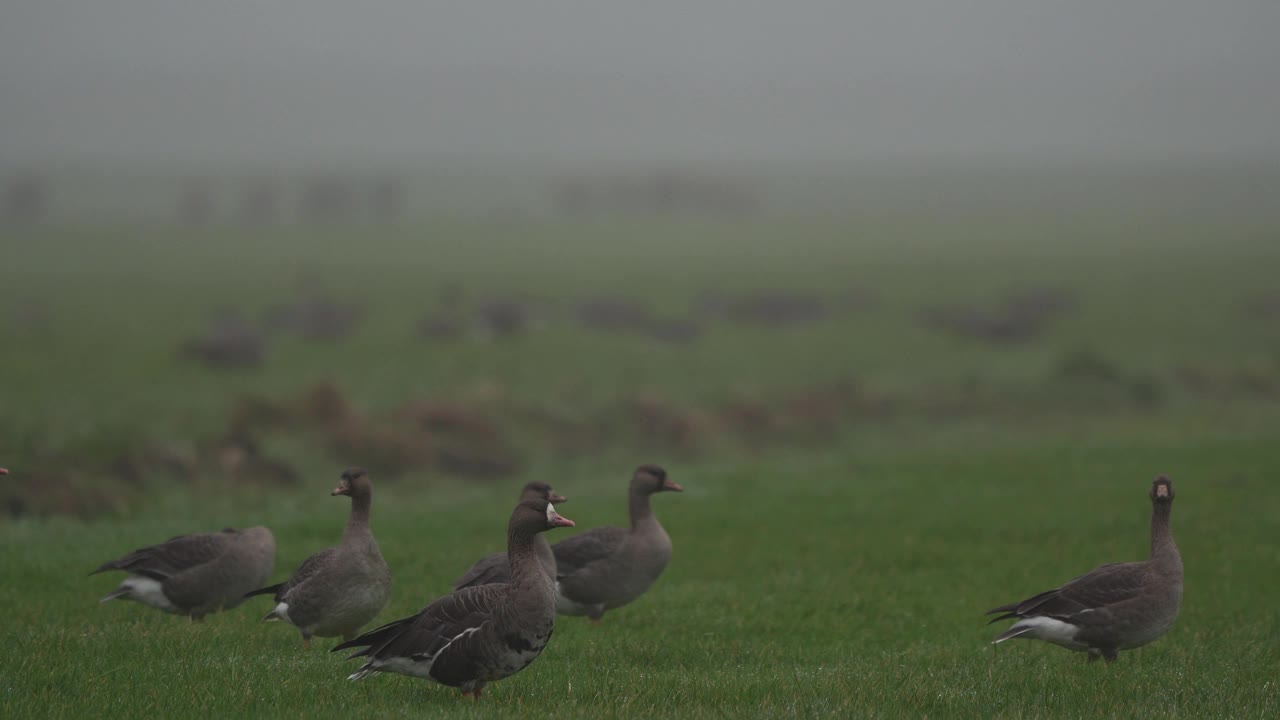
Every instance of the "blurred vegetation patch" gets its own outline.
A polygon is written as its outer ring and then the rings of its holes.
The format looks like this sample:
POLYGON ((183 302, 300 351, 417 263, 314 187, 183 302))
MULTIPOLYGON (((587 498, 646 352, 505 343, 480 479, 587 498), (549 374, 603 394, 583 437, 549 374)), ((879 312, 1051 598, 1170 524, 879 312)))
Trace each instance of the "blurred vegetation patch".
POLYGON ((40 441, 39 435, 19 436, 19 456, 37 471, 23 473, 23 481, 4 485, 3 506, 9 514, 63 514, 84 517, 118 510, 141 500, 145 489, 157 481, 183 483, 197 492, 239 487, 263 490, 298 484, 301 473, 289 459, 323 453, 327 463, 370 466, 389 481, 410 474, 487 482, 516 477, 545 462, 579 461, 621 452, 639 452, 686 460, 838 445, 850 433, 872 428, 879 433, 939 431, 954 422, 980 421, 1011 427, 1031 419, 1088 421, 1121 413, 1158 413, 1174 395, 1210 402, 1270 401, 1280 396, 1280 362, 1237 367, 1182 366, 1164 376, 1126 368, 1091 348, 1064 351, 1037 381, 997 383, 979 376, 917 384, 891 391, 848 379, 755 390, 739 389, 699 403, 656 388, 631 389, 594 405, 563 397, 524 401, 500 384, 487 382, 461 389, 449 397, 416 397, 384 410, 360 407, 338 383, 323 380, 283 396, 241 395, 230 404, 222 430, 184 445, 134 438, 121 431, 101 433, 59 445, 40 441))

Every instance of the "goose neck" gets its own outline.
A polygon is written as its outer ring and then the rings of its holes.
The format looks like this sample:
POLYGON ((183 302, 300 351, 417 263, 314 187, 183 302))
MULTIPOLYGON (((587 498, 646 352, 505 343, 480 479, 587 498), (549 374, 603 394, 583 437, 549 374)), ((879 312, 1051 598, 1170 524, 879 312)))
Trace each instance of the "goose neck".
POLYGON ((1170 525, 1171 504, 1158 504, 1153 506, 1151 526, 1151 555, 1153 559, 1172 554, 1176 554, 1176 549, 1170 525))
POLYGON ((352 505, 344 532, 344 538, 368 534, 371 504, 371 495, 363 493, 352 497, 352 505))
POLYGON ((629 517, 631 526, 633 530, 652 520, 653 516, 650 501, 650 494, 637 492, 633 491, 629 497, 629 517))

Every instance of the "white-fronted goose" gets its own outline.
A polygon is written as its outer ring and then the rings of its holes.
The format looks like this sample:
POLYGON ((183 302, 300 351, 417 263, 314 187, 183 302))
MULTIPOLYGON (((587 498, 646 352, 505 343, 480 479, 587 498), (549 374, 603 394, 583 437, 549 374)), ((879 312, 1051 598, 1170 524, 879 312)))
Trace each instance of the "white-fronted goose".
POLYGON ((317 552, 306 559, 286 582, 252 591, 249 595, 273 593, 277 605, 263 620, 282 620, 293 624, 300 629, 305 646, 310 647, 311 636, 332 637, 340 635, 347 641, 377 615, 388 601, 392 582, 391 575, 369 526, 372 486, 366 470, 352 467, 343 473, 338 487, 330 493, 334 496, 345 495, 351 497, 351 509, 340 545, 317 552))
POLYGON ((246 591, 269 579, 274 566, 275 544, 271 531, 259 525, 242 531, 229 528, 216 532, 176 536, 163 543, 139 549, 117 560, 104 563, 91 574, 112 570, 128 571, 129 576, 112 592, 102 598, 103 602, 114 599, 133 600, 167 612, 186 615, 193 621, 201 620, 205 614, 235 607, 242 602, 246 591))
POLYGON ((629 501, 630 529, 608 526, 595 528, 552 545, 557 565, 558 613, 570 615, 586 615, 597 624, 605 611, 626 605, 641 596, 663 572, 672 555, 672 540, 651 511, 650 495, 665 491, 682 491, 682 487, 669 480, 666 471, 657 465, 645 464, 636 468, 630 483, 629 501))
POLYGON ((994 639, 993 644, 1019 637, 1044 640, 1072 650, 1087 652, 1090 663, 1100 657, 1109 662, 1116 660, 1119 651, 1140 647, 1158 638, 1171 628, 1178 616, 1183 588, 1183 565, 1169 525, 1174 490, 1170 480, 1161 475, 1153 482, 1150 493, 1153 509, 1150 532, 1150 557, 1147 561, 1106 564, 1072 580, 1059 588, 1041 593, 1023 601, 994 608, 986 614, 1004 613, 991 622, 1017 617, 1017 622, 994 639))
POLYGON ((348 678, 355 681, 377 672, 391 672, 433 680, 479 698, 484 684, 507 677, 530 665, 550 640, 554 628, 556 599, 553 581, 540 566, 532 543, 537 534, 554 527, 572 527, 574 523, 558 514, 553 505, 542 500, 524 500, 514 509, 508 524, 508 551, 512 572, 512 582, 466 587, 434 601, 416 615, 387 624, 333 649, 365 647, 348 658, 367 657, 365 664, 348 678))
MULTIPOLYGON (((453 585, 454 591, 466 587, 494 583, 509 583, 511 578, 510 562, 506 552, 496 552, 485 556, 471 566, 453 585)), ((540 500, 556 505, 567 502, 567 498, 555 493, 547 483, 535 481, 524 485, 519 501, 540 500)), ((556 573, 556 562, 550 545, 543 534, 537 534, 533 540, 534 550, 544 571, 554 580, 556 573)))

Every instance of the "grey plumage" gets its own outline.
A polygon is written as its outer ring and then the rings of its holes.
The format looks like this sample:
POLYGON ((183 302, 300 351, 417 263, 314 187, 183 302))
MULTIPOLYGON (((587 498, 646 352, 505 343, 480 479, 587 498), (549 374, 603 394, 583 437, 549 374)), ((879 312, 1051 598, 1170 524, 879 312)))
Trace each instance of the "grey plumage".
POLYGON ((668 479, 666 471, 657 465, 647 464, 636 468, 629 486, 629 511, 631 523, 629 529, 608 526, 598 527, 560 542, 552 546, 557 565, 558 613, 572 615, 586 615, 597 622, 607 610, 623 606, 643 595, 662 573, 671 558, 673 546, 670 538, 650 509, 650 496, 665 491, 682 491, 681 487, 668 479))
POLYGON ((387 624, 333 649, 364 648, 348 657, 367 657, 366 663, 349 677, 356 681, 377 672, 391 672, 431 679, 479 697, 485 684, 518 672, 535 660, 552 637, 555 619, 555 592, 552 580, 538 564, 531 541, 537 534, 554 527, 573 525, 544 500, 525 500, 515 507, 508 524, 508 550, 512 572, 512 582, 462 588, 431 603, 418 614, 387 624))
POLYGON ((166 612, 185 615, 197 621, 207 614, 235 607, 242 602, 245 591, 263 583, 270 575, 274 566, 275 544, 271 531, 264 527, 254 527, 242 531, 228 528, 218 532, 175 536, 163 543, 138 549, 118 559, 103 563, 92 574, 114 569, 130 573, 117 589, 102 598, 103 602, 113 599, 131 599, 166 612))
MULTIPOLYGON (((508 583, 511 579, 510 563, 506 552, 495 552, 483 557, 475 563, 454 582, 453 589, 458 590, 462 588, 494 583, 508 583)), ((541 500, 557 505, 567 502, 567 498, 555 493, 547 483, 534 481, 526 484, 522 490, 519 502, 530 500, 541 500)), ((533 546, 539 562, 548 576, 554 579, 556 575, 556 561, 550 545, 541 533, 533 538, 533 546)))
POLYGON ((331 495, 349 495, 352 501, 350 515, 340 545, 317 552, 306 559, 285 582, 250 592, 247 596, 272 593, 276 604, 263 620, 284 620, 299 628, 305 644, 309 645, 312 636, 326 637, 341 636, 348 640, 379 613, 389 599, 392 582, 391 575, 369 526, 369 519, 372 497, 372 485, 365 470, 356 468, 344 472, 339 485, 331 495))
POLYGON ((1139 647, 1159 638, 1173 625, 1179 612, 1183 585, 1183 564, 1168 524, 1174 495, 1172 481, 1162 476, 1153 482, 1150 494, 1153 507, 1150 557, 1147 561, 1105 564, 1055 589, 1040 593, 1025 600, 992 608, 986 614, 999 614, 992 622, 1007 619, 1018 620, 992 641, 998 643, 1014 638, 1041 639, 1074 650, 1087 652, 1090 662, 1100 657, 1109 662, 1115 660, 1119 651, 1139 647))

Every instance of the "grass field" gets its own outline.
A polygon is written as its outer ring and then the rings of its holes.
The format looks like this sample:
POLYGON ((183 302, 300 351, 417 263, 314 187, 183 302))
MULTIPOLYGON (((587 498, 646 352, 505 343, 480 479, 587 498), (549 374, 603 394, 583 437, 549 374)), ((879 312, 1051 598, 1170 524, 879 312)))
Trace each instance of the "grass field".
POLYGON ((854 220, 438 221, 415 227, 234 232, 120 228, 42 229, 5 236, 0 305, 36 309, 0 323, 0 459, 17 488, 47 460, 92 467, 132 443, 189 443, 218 434, 237 395, 285 396, 329 379, 369 413, 421 396, 470 397, 471 388, 496 385, 514 401, 580 411, 642 389, 694 408, 848 378, 893 401, 894 413, 844 417, 833 435, 757 443, 721 438, 688 453, 636 436, 572 458, 542 452, 526 437, 520 470, 507 479, 479 481, 414 469, 377 484, 373 525, 397 582, 383 621, 416 611, 482 553, 498 548, 517 488, 527 478, 546 479, 572 500, 560 509, 581 527, 625 522, 624 486, 635 463, 662 462, 687 492, 657 497, 654 507, 676 543, 673 563, 650 594, 596 626, 564 617, 547 652, 526 671, 490 687, 477 707, 450 689, 394 675, 347 683, 356 663, 302 645, 293 628, 261 623, 262 599, 194 625, 129 603, 96 603, 119 578, 84 575, 103 560, 180 532, 257 524, 272 526, 279 546, 276 577, 338 537, 347 504, 327 495, 342 465, 369 462, 335 455, 305 433, 266 435, 264 442, 303 474, 294 488, 220 485, 216 473, 185 484, 164 476, 117 488, 104 476, 107 511, 82 520, 53 514, 4 518, 0 604, 9 643, 0 665, 0 715, 7 717, 477 716, 530 717, 1274 717, 1280 710, 1280 524, 1274 511, 1280 501, 1280 321, 1247 309, 1275 289, 1280 221, 1215 217, 879 218, 854 220), (1051 587, 1102 562, 1143 558, 1146 552, 1149 480, 1163 472, 1178 484, 1173 523, 1188 574, 1181 618, 1167 637, 1108 666, 1042 643, 1004 643, 993 653, 982 611, 1051 587), (414 336, 414 324, 450 282, 472 293, 526 293, 553 305, 613 292, 677 315, 707 288, 736 293, 767 287, 836 297, 855 287, 875 295, 870 306, 788 328, 715 323, 690 345, 668 345, 625 334, 592 334, 561 320, 507 341, 431 343, 414 336), (308 283, 363 304, 365 322, 343 343, 276 339, 260 368, 216 372, 176 358, 175 347, 222 307, 255 316, 308 283), (1077 305, 1033 340, 1010 344, 958 339, 918 321, 923 307, 981 302, 1033 287, 1071 291, 1077 305), (1092 379, 1063 378, 1062 363, 1083 350, 1105 362, 1092 379))

